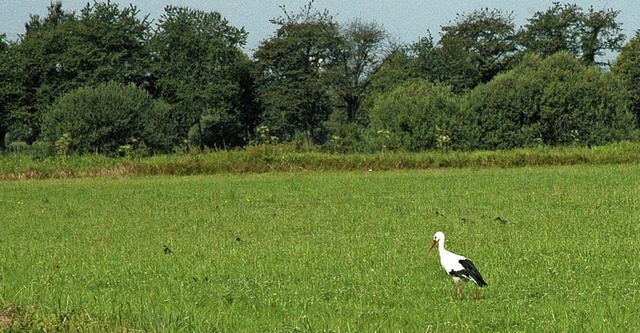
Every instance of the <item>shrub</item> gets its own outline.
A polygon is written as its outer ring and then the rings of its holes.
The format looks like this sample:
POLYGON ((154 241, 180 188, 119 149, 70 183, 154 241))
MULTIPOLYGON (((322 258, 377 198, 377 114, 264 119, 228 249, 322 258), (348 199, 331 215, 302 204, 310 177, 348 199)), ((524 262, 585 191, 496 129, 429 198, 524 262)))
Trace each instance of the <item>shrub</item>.
POLYGON ((219 109, 215 109, 207 114, 202 116, 199 124, 194 125, 189 131, 188 138, 194 143, 202 147, 207 147, 217 149, 223 149, 237 147, 246 144, 247 133, 245 132, 241 122, 232 113, 219 109))
POLYGON ((608 143, 630 138, 633 130, 633 116, 630 112, 621 82, 609 74, 604 74, 597 68, 584 65, 568 53, 559 53, 544 59, 536 55, 527 55, 522 63, 509 72, 498 76, 492 81, 475 89, 468 95, 467 106, 470 112, 477 114, 482 131, 481 140, 481 148, 490 149, 501 149, 539 145, 594 144, 608 143))
POLYGON ((174 107, 170 104, 161 100, 155 100, 151 109, 145 109, 142 113, 142 120, 144 124, 142 136, 141 138, 144 144, 153 152, 172 152, 185 138, 180 130, 181 126, 174 107))
POLYGON ((43 136, 50 142, 60 142, 64 137, 65 143, 65 153, 73 152, 82 154, 92 152, 108 155, 116 155, 119 148, 128 144, 133 140, 141 140, 154 150, 168 150, 175 140, 171 136, 171 111, 169 106, 163 103, 154 101, 148 93, 132 84, 124 85, 112 81, 95 87, 83 87, 69 93, 60 98, 52 108, 45 113, 43 121, 43 136))
POLYGON ((448 86, 434 84, 421 80, 412 80, 387 93, 382 94, 375 102, 370 114, 370 139, 377 143, 380 148, 397 149, 406 149, 412 151, 418 151, 428 149, 468 149, 472 147, 475 140, 474 135, 477 131, 475 127, 475 121, 472 115, 463 113, 460 98, 452 92, 448 86))
POLYGON ((612 68, 613 73, 622 80, 627 90, 628 97, 631 103, 631 109, 636 118, 636 125, 640 128, 640 32, 638 32, 635 37, 630 40, 628 44, 623 47, 612 68))

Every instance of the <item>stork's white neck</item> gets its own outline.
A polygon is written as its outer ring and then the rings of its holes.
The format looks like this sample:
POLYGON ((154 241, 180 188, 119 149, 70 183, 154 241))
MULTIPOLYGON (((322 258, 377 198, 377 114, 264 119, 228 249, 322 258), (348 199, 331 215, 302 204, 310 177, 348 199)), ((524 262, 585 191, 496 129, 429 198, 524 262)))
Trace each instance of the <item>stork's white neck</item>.
POLYGON ((438 248, 439 252, 443 252, 447 250, 445 250, 444 242, 445 244, 445 239, 444 234, 438 242, 438 248))

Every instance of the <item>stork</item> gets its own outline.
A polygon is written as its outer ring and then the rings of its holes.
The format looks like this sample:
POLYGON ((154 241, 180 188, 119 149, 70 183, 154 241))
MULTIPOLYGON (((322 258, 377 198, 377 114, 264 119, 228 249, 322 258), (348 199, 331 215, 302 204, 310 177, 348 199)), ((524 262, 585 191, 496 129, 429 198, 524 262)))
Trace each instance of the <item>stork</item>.
MULTIPOLYGON (((445 249, 444 245, 445 241, 445 235, 439 231, 434 234, 432 243, 429 249, 429 252, 438 244, 440 259, 441 264, 446 272, 452 277, 456 285, 456 288, 458 299, 462 299, 460 288, 460 282, 470 280, 477 284, 478 287, 483 287, 487 285, 480 273, 472 262, 468 258, 451 252, 445 249)), ((475 296, 475 300, 479 299, 479 292, 476 287, 475 296)))

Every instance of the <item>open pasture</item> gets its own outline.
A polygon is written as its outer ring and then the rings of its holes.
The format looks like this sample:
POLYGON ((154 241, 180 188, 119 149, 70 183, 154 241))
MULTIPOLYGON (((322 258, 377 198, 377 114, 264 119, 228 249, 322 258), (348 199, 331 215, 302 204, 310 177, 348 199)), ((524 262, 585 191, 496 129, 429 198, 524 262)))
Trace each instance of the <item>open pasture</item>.
POLYGON ((176 177, 108 177, 0 182, 0 326, 7 331, 12 320, 15 330, 90 332, 112 331, 259 332, 623 332, 640 331, 640 260, 640 165, 624 165, 459 169, 371 172, 306 172, 176 177), (453 282, 440 267, 437 251, 426 253, 434 232, 445 231, 448 249, 472 258, 490 286, 481 290, 480 301, 473 300, 473 284, 463 284, 463 301, 457 301, 453 282), (162 245, 166 244, 173 253, 166 254, 162 245))

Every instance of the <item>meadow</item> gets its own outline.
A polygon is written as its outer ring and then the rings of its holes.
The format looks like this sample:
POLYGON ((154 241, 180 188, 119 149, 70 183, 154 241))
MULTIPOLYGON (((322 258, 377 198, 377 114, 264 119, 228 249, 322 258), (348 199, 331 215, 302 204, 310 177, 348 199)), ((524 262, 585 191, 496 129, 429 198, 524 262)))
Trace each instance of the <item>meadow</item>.
POLYGON ((312 171, 176 176, 106 176, 82 178, 8 181, 0 183, 0 331, 130 332, 626 332, 640 331, 640 260, 640 167, 639 163, 605 165, 573 165, 502 168, 492 167, 378 171, 312 171), (463 284, 463 300, 456 299, 454 284, 440 266, 437 251, 426 253, 434 233, 439 230, 447 235, 447 249, 471 257, 490 285, 480 291, 480 301, 473 300, 474 285, 463 284), (165 244, 172 250, 168 255, 162 248, 165 244))
POLYGON ((10 152, 0 156, 0 181, 7 180, 67 178, 102 176, 176 175, 180 176, 225 173, 313 171, 339 171, 428 169, 454 167, 459 168, 543 166, 554 165, 576 165, 581 164, 598 165, 640 163, 640 142, 622 142, 593 147, 578 145, 554 147, 544 146, 495 151, 484 150, 472 151, 427 151, 421 152, 389 151, 374 153, 342 153, 303 149, 292 143, 254 145, 238 150, 201 151, 197 150, 184 153, 148 156, 129 155, 115 158, 97 154, 61 156, 44 149, 10 152))

